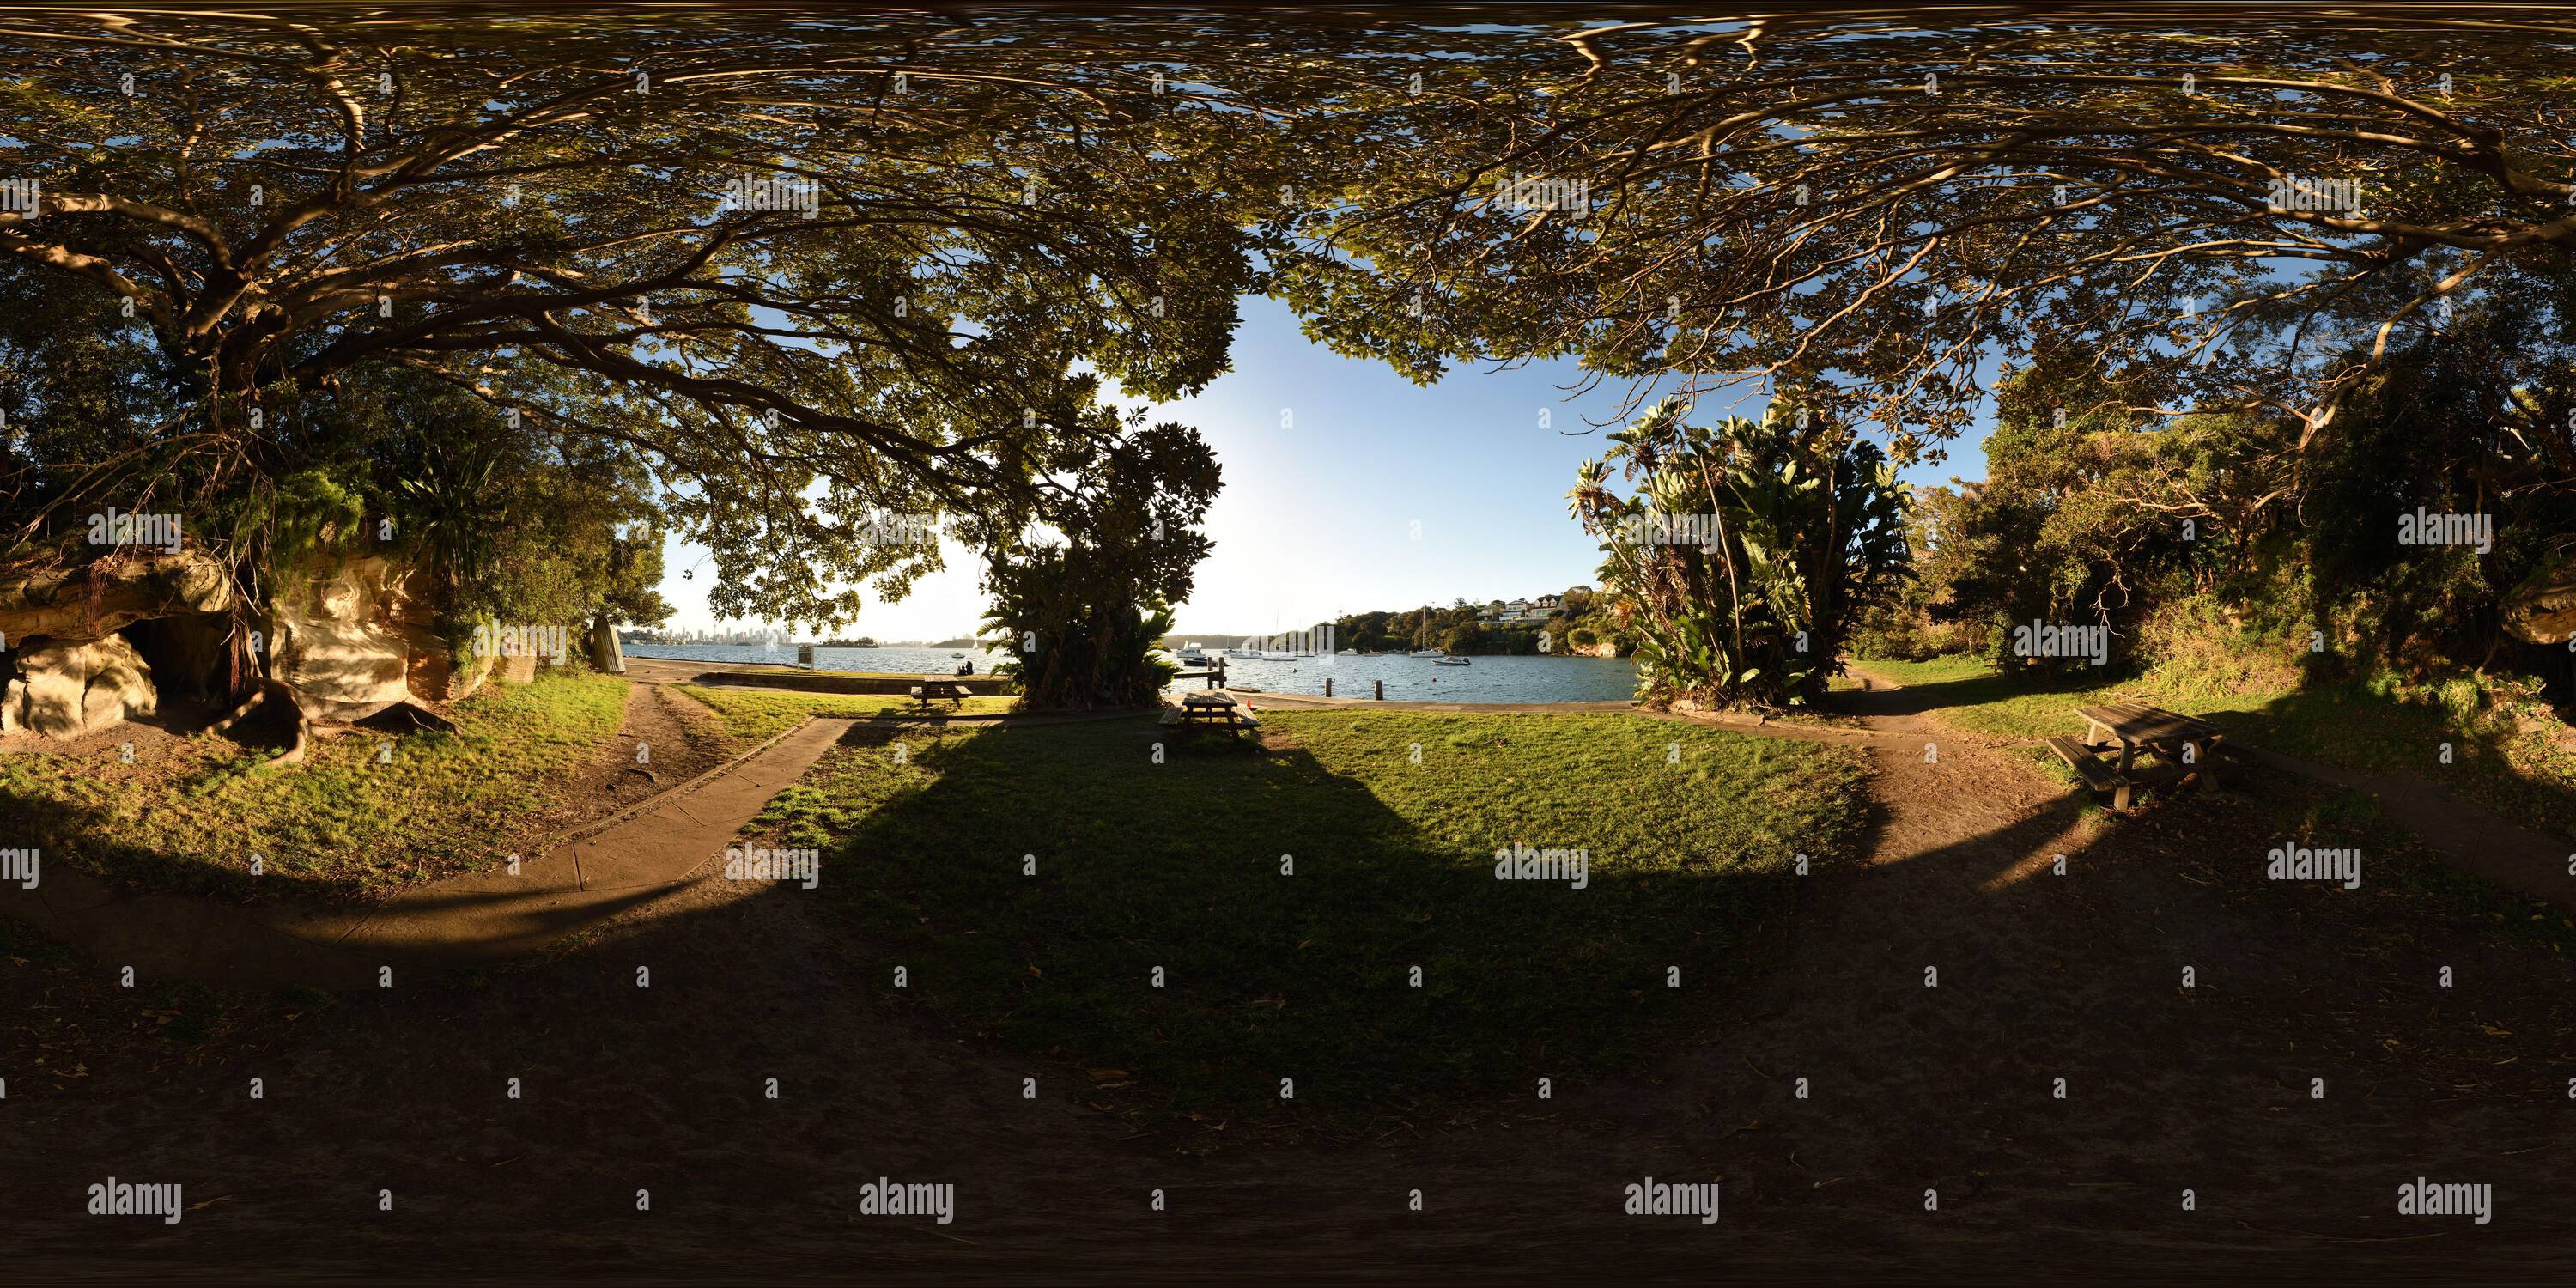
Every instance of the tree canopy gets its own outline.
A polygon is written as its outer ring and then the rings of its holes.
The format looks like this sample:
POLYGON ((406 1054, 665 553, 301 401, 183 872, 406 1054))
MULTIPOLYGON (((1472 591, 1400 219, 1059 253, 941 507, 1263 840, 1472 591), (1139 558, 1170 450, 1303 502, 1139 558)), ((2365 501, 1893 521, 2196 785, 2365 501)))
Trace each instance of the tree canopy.
POLYGON ((2570 357, 2568 250, 2576 245, 2576 164, 2558 106, 2568 26, 2458 16, 2272 13, 2244 21, 2082 11, 2053 16, 1965 13, 1882 18, 1821 12, 1716 24, 1641 20, 1458 41, 1477 53, 1427 69, 1418 102, 1377 112, 1338 183, 1345 201, 1299 220, 1280 289, 1328 317, 1372 307, 1406 322, 1318 328, 1328 340, 1429 376, 1446 360, 1576 355, 1604 378, 1662 379, 1679 392, 1796 390, 1803 406, 1878 422, 1902 463, 1936 451, 1970 422, 2000 359, 2079 364, 2096 376, 2097 403, 2143 425, 2196 409, 2250 409, 2320 431, 2389 345, 2509 310, 2529 351, 2564 370, 2570 357))
MULTIPOLYGON (((2227 415, 2287 428, 2260 448, 2287 463, 2331 458, 2407 373, 2476 371, 2440 424, 2515 460, 2483 477, 2518 496, 2576 490, 2570 248, 2576 245, 2576 150, 2560 126, 2568 22, 2444 13, 1815 13, 1701 21, 1498 12, 1470 26, 1366 7, 1273 21, 1212 11, 872 13, 636 6, 612 23, 547 12, 259 7, 220 11, 25 12, 0 33, 8 174, 0 176, 0 406, 14 435, 0 477, 0 531, 20 550, 100 505, 166 504, 247 565, 281 500, 339 489, 371 513, 398 508, 392 462, 425 448, 373 405, 391 389, 473 435, 516 435, 545 465, 617 480, 617 512, 711 549, 710 606, 723 615, 839 624, 941 563, 922 516, 989 558, 1122 437, 1126 399, 1169 400, 1224 372, 1241 296, 1280 297, 1319 342, 1429 380, 1452 365, 1579 357, 1589 379, 1624 383, 1630 413, 1677 394, 1718 415, 1767 398, 1882 442, 1896 466, 1937 459, 2013 379, 2049 424, 2130 430, 2227 415)), ((2257 516, 2300 492, 2237 497, 2257 516)))
POLYGON ((1100 378, 1143 397, 1171 397, 1216 375, 1252 264, 1218 159, 1245 125, 1074 49, 938 22, 730 22, 672 11, 618 23, 423 10, 380 22, 353 11, 44 15, 0 33, 16 73, 0 94, 16 172, 36 180, 28 209, 0 216, 10 287, 44 297, 45 313, 11 330, 47 356, 12 393, 28 421, 82 420, 83 449, 49 455, 12 510, 20 541, 36 539, 65 512, 151 494, 192 515, 312 466, 307 422, 349 412, 353 372, 397 369, 459 391, 492 429, 522 424, 649 472, 667 522, 715 552, 711 603, 721 612, 820 622, 854 614, 861 579, 894 596, 939 559, 936 542, 871 540, 883 516, 983 510, 1090 451, 1100 378), (74 345, 92 362, 50 361, 74 345))

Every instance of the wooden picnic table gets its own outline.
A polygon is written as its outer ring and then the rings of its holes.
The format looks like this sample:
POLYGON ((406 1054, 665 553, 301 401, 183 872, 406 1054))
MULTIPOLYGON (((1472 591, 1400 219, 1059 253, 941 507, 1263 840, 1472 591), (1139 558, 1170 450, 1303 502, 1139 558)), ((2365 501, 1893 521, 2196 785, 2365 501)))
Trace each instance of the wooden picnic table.
POLYGON ((950 701, 953 707, 960 709, 969 692, 964 686, 947 679, 929 679, 910 688, 909 695, 917 702, 916 712, 927 712, 936 701, 950 701))
POLYGON ((2051 738, 2048 743, 2093 790, 2114 792, 2114 809, 2128 809, 2133 788, 2177 780, 2197 772, 2212 786, 2219 786, 2215 757, 2225 739, 2222 731, 2204 721, 2160 708, 2138 704, 2107 704, 2076 708, 2076 714, 2087 722, 2087 734, 2082 742, 2070 737, 2051 738), (2143 767, 2136 762, 2142 753, 2162 763, 2143 767), (2105 760, 2116 749, 2116 758, 2105 760))
POLYGON ((1247 710, 1240 710, 1236 699, 1220 690, 1185 693, 1178 708, 1167 708, 1162 722, 1167 725, 1184 725, 1194 728, 1221 728, 1233 732, 1259 728, 1259 721, 1247 710))

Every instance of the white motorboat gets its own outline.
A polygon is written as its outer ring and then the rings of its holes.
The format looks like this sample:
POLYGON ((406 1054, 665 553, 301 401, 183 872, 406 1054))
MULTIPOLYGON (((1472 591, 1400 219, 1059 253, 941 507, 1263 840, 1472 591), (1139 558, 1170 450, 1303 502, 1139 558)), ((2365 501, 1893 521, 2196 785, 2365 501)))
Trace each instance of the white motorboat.
POLYGON ((1451 655, 1443 655, 1435 662, 1435 666, 1472 666, 1471 660, 1465 656, 1451 655))
POLYGON ((1442 650, 1432 649, 1411 651, 1407 656, 1416 659, 1440 659, 1447 656, 1442 650))

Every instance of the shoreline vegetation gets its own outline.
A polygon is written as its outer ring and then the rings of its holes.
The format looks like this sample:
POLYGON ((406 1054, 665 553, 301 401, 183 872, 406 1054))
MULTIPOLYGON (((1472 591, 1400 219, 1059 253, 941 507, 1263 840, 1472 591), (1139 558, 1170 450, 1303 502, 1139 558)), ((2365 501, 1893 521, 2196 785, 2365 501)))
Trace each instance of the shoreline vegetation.
POLYGON ((1627 657, 1635 641, 1611 619, 1606 602, 1592 587, 1581 585, 1536 599, 1471 603, 1459 597, 1447 608, 1427 604, 1412 610, 1383 610, 1345 615, 1286 632, 1241 635, 1166 633, 1160 638, 1163 649, 1177 652, 1190 642, 1211 646, 1211 651, 1242 646, 1247 641, 1302 641, 1321 651, 1327 638, 1333 651, 1349 647, 1362 655, 1395 655, 1436 648, 1449 655, 1579 655, 1627 657))

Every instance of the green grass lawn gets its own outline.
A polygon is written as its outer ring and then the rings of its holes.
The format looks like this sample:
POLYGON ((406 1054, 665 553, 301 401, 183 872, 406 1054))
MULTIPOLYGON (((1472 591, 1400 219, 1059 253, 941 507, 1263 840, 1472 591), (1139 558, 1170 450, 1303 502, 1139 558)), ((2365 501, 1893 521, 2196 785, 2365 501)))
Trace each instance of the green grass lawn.
MULTIPOLYGON (((917 705, 911 697, 899 694, 840 694, 746 687, 682 685, 679 689, 712 709, 719 718, 719 729, 732 751, 746 750, 792 727, 808 716, 865 718, 913 712, 917 705)), ((945 714, 997 714, 1007 711, 1016 699, 1009 696, 975 696, 964 699, 962 707, 940 701, 933 710, 945 714)))
POLYGON ((180 740, 129 766, 116 758, 27 755, 0 760, 0 814, 28 829, 45 854, 126 885, 235 894, 341 898, 370 896, 504 862, 501 845, 558 801, 556 782, 607 744, 622 725, 628 681, 584 672, 549 673, 528 685, 492 685, 453 707, 459 731, 397 737, 361 731, 316 740, 303 767, 269 767, 270 752, 246 754, 229 739, 207 734, 180 740), (252 876, 253 855, 261 857, 264 874, 252 876))
POLYGON ((1532 1091, 1539 1075, 1563 1079, 1670 1043, 1651 1023, 1713 998, 1756 926, 1785 907, 1795 854, 1840 858, 1851 852, 1862 819, 1861 762, 1853 751, 1624 716, 1482 716, 1402 712, 1263 712, 1265 732, 1291 742, 1269 752, 1205 741, 1150 763, 1151 724, 1124 720, 1010 729, 903 730, 900 747, 842 748, 776 800, 751 830, 826 850, 820 895, 852 931, 851 956, 877 990, 1022 1049, 1080 1061, 1105 1087, 1135 1082, 1156 1111, 1217 1117, 1293 1109, 1365 1116, 1435 1092, 1532 1091), (1586 851, 1587 884, 1496 879, 1493 852, 1511 844, 1586 851), (1294 1079, 1296 1101, 1282 1104, 1279 1079, 1294 1079))
POLYGON ((2047 683, 2016 681, 1976 656, 1952 656, 1920 662, 1864 660, 1859 665, 1940 702, 1932 717, 1969 732, 2022 740, 2083 733, 2075 706, 2125 701, 2161 706, 2204 718, 2236 738, 2302 758, 2369 773, 2407 771, 2480 800, 2528 826, 2576 841, 2576 741, 2523 726, 2535 714, 2521 702, 2486 710, 2475 681, 2462 679, 2438 686, 2407 686, 2388 676, 2307 686, 2233 688, 2179 683, 2155 673, 2089 683, 2083 676, 2047 683), (2440 760, 2443 743, 2452 745, 2451 764, 2440 760))

